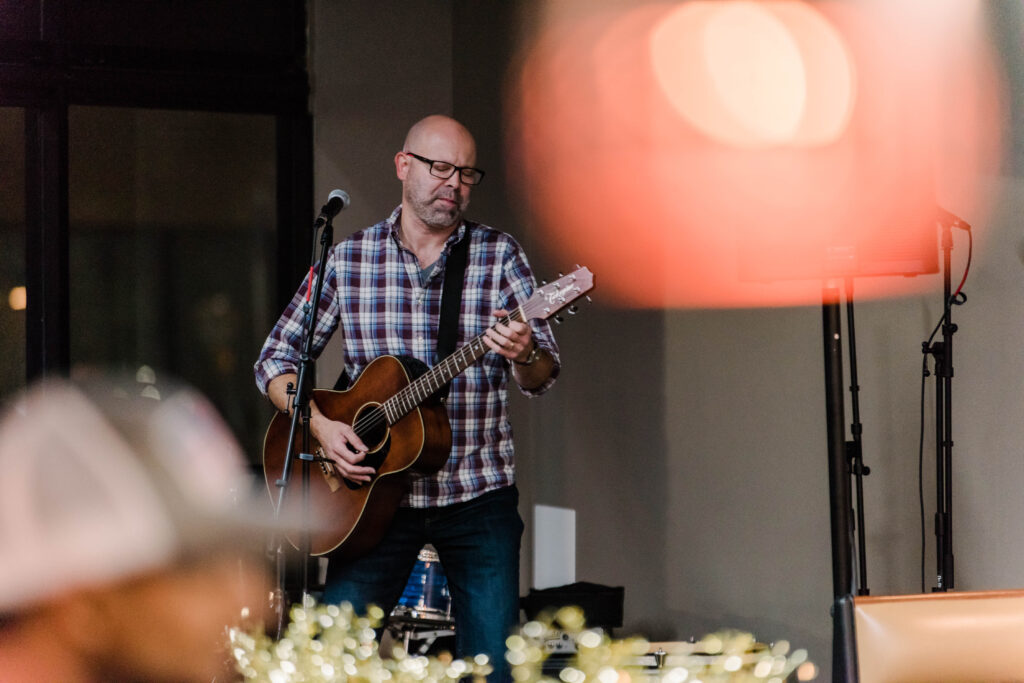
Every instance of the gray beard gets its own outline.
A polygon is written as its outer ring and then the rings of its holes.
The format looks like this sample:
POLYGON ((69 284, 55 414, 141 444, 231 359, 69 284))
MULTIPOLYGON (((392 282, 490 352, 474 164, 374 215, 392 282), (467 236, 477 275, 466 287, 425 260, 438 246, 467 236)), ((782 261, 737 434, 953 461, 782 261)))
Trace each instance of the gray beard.
POLYGON ((417 202, 412 202, 413 209, 419 219, 431 228, 442 229, 447 229, 458 223, 461 219, 462 214, 465 207, 462 203, 448 210, 440 209, 433 206, 433 198, 427 205, 423 205, 417 202))

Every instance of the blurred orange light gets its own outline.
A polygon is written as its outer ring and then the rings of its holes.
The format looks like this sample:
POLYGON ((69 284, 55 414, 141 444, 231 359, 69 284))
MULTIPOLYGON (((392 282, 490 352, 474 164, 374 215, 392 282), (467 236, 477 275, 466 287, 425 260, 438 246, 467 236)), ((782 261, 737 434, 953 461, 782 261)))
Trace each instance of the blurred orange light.
POLYGON ((683 5, 663 18, 651 33, 652 63, 657 79, 669 101, 690 123, 713 138, 729 144, 752 146, 792 141, 801 122, 807 99, 807 81, 803 58, 793 35, 787 26, 763 5, 750 2, 727 3, 699 2, 683 5))
POLYGON ((625 306, 745 306, 820 303, 823 278, 860 276, 860 297, 897 294, 934 284, 935 278, 866 277, 934 272, 937 267, 936 200, 979 224, 978 168, 994 168, 999 145, 998 82, 979 32, 971 27, 977 0, 943 3, 944 19, 913 22, 913 15, 929 12, 928 6, 906 0, 875 2, 722 1, 648 5, 602 11, 598 0, 549 2, 550 21, 526 52, 515 91, 508 143, 512 177, 561 258, 589 265, 602 279, 602 297, 625 306))
POLYGON ((27 303, 27 289, 23 286, 17 286, 10 290, 8 299, 10 308, 15 311, 25 310, 27 303))

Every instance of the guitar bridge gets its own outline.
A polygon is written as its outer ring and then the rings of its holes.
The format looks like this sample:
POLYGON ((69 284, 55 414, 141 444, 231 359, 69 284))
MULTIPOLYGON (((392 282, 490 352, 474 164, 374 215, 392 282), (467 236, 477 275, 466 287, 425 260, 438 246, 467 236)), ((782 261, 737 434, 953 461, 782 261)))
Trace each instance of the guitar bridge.
POLYGON ((337 474, 334 464, 326 457, 322 447, 318 447, 316 453, 321 470, 327 484, 331 491, 334 492, 341 488, 342 484, 340 477, 337 474))

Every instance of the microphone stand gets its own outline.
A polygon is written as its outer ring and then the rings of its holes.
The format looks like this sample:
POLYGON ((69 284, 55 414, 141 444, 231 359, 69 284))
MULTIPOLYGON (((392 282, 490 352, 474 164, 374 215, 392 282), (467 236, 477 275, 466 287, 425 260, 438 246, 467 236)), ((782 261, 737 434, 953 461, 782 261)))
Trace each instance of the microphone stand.
POLYGON ((857 594, 863 596, 870 595, 867 583, 866 540, 864 509, 863 477, 870 474, 870 468, 863 464, 862 436, 863 426, 860 421, 859 400, 859 388, 857 370, 853 285, 853 278, 848 276, 845 280, 846 296, 847 328, 849 339, 850 390, 851 396, 851 431, 852 439, 846 442, 847 456, 855 483, 857 547, 859 578, 857 594))
POLYGON ((823 288, 823 332, 825 371, 826 420, 828 449, 833 582, 833 682, 852 683, 856 678, 856 664, 852 659, 850 607, 853 594, 868 595, 863 480, 871 471, 863 462, 862 435, 863 427, 860 420, 853 287, 853 277, 846 276, 845 281, 851 403, 851 439, 847 441, 844 422, 842 330, 841 296, 838 280, 827 281, 823 288), (855 582, 854 556, 858 561, 858 576, 855 582), (854 517, 854 491, 856 496, 856 517, 854 517))
POLYGON ((845 415, 842 383, 843 369, 840 297, 839 287, 828 281, 823 287, 822 308, 827 438, 828 442, 828 477, 829 485, 833 588, 833 630, 832 665, 835 681, 844 681, 845 662, 848 651, 845 638, 847 633, 841 603, 852 591, 853 582, 851 528, 851 505, 850 464, 847 454, 844 420, 845 415))
POLYGON ((923 353, 933 355, 935 365, 936 387, 935 407, 936 417, 936 507, 935 522, 937 569, 937 583, 932 592, 943 592, 954 588, 954 559, 952 547, 952 453, 953 443, 951 426, 952 416, 953 335, 958 328, 951 320, 952 302, 951 283, 951 253, 953 246, 952 225, 947 219, 941 222, 941 248, 943 252, 943 281, 944 303, 942 329, 942 341, 936 341, 929 346, 926 341, 923 345, 923 353))
MULTIPOLYGON (((325 219, 322 214, 314 224, 314 231, 322 226, 320 241, 320 272, 316 275, 315 294, 310 298, 307 286, 307 298, 303 308, 305 317, 304 336, 295 386, 289 383, 288 388, 292 412, 286 455, 283 459, 282 474, 275 484, 278 488, 275 516, 280 517, 288 484, 291 478, 295 439, 298 433, 301 439, 301 450, 294 456, 302 462, 302 521, 303 529, 301 539, 302 568, 301 593, 303 604, 308 594, 309 562, 311 550, 310 463, 325 460, 310 453, 310 400, 315 364, 311 352, 318 314, 318 307, 323 285, 323 268, 330 248, 333 242, 333 228, 330 216, 325 219)), ((285 618, 286 574, 283 541, 279 535, 275 552, 277 580, 276 596, 277 606, 277 637, 283 633, 285 618)), ((310 270, 310 286, 318 262, 316 258, 316 245, 314 240, 310 270)))

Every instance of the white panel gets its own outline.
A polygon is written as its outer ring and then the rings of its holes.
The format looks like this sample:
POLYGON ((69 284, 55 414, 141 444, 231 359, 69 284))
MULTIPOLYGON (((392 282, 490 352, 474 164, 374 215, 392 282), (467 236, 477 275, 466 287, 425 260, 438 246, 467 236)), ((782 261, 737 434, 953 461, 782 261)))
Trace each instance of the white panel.
POLYGON ((575 583, 575 530, 576 514, 575 510, 544 505, 534 505, 534 588, 541 589, 575 583))

